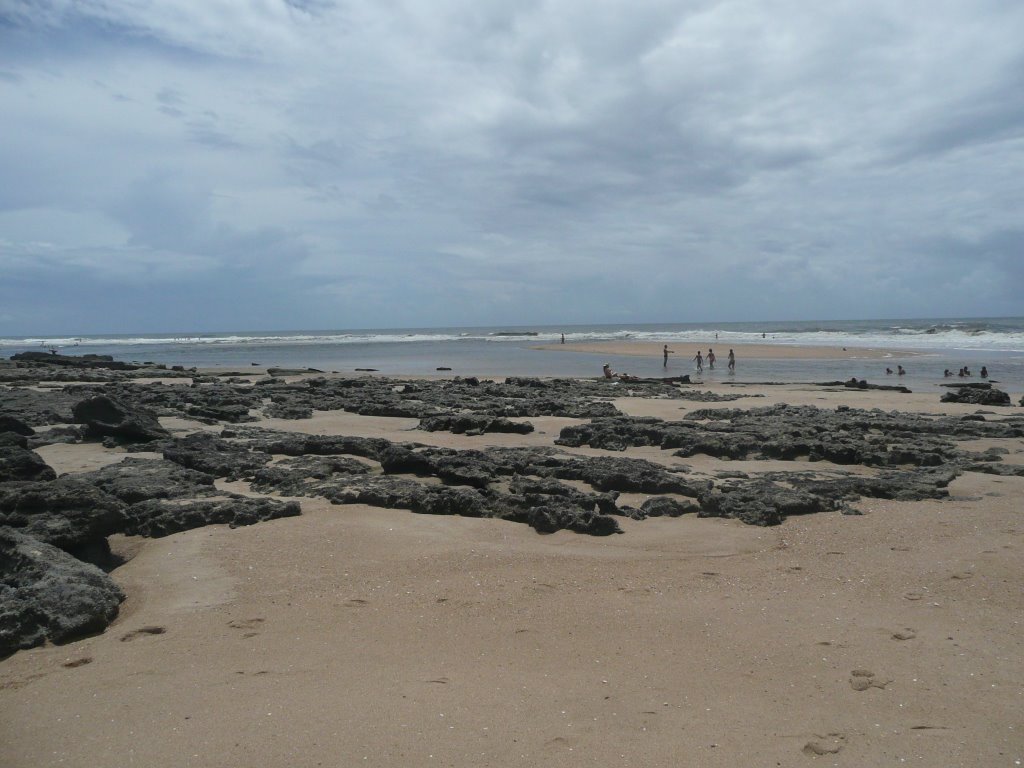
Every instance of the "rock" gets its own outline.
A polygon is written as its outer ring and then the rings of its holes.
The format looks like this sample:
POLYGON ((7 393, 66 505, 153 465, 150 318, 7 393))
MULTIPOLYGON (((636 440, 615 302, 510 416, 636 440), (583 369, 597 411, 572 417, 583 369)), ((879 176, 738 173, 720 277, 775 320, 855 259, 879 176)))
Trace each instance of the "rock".
POLYGON ((36 453, 26 447, 27 443, 26 438, 16 433, 6 432, 0 435, 8 436, 0 441, 0 483, 22 480, 53 480, 56 476, 55 471, 36 453))
POLYGON ((47 366, 59 366, 81 368, 102 368, 116 370, 135 370, 145 367, 141 365, 114 361, 112 356, 91 354, 75 356, 28 351, 12 355, 10 359, 16 361, 47 366))
POLYGON ((72 406, 82 398, 81 392, 67 393, 61 390, 49 389, 43 391, 19 387, 5 389, 2 400, 5 414, 31 427, 37 427, 45 425, 66 423, 72 420, 72 406))
POLYGON ((684 495, 695 496, 699 493, 698 486, 668 471, 662 466, 640 459, 630 459, 615 457, 588 457, 586 458, 574 458, 555 471, 555 476, 562 479, 581 480, 602 491, 636 492, 652 494, 675 493, 684 495))
POLYGON ((28 446, 34 450, 43 446, 57 444, 78 444, 84 441, 86 428, 78 425, 64 425, 36 431, 34 435, 28 438, 28 446))
POLYGON ((123 461, 108 465, 98 470, 77 475, 77 480, 91 484, 105 493, 127 504, 153 499, 165 499, 188 498, 216 493, 213 475, 187 468, 168 460, 127 457, 123 461))
POLYGON ((620 514, 616 501, 619 494, 613 491, 608 493, 592 494, 584 492, 550 478, 536 478, 524 476, 515 476, 510 483, 511 496, 521 496, 528 502, 545 502, 550 504, 550 499, 545 500, 544 497, 558 497, 566 499, 575 506, 587 510, 595 510, 603 514, 620 514))
POLYGON ((379 460, 383 452, 391 447, 392 443, 386 439, 343 436, 310 435, 249 427, 224 429, 220 436, 234 440, 236 445, 247 447, 252 450, 269 454, 281 454, 289 456, 300 456, 309 454, 322 455, 333 455, 346 454, 379 460))
POLYGON ((507 512, 499 516, 504 519, 528 524, 539 533, 553 533, 563 529, 597 536, 604 536, 622 532, 617 521, 594 511, 582 510, 570 504, 559 504, 555 503, 529 507, 507 512))
POLYGON ((34 434, 35 430, 23 421, 12 415, 8 414, 0 414, 0 433, 5 432, 12 432, 24 436, 30 436, 34 434))
POLYGON ((106 537, 121 530, 124 518, 124 505, 85 480, 74 476, 64 476, 48 482, 21 482, 0 484, 0 525, 8 526, 45 543, 53 545, 78 557, 93 562, 104 562, 109 553, 106 537))
POLYGON ((254 498, 231 494, 221 498, 185 499, 152 499, 131 505, 125 512, 124 534, 151 537, 161 537, 182 531, 213 524, 226 524, 231 527, 244 526, 275 519, 301 515, 301 506, 295 501, 284 502, 276 499, 254 498))
POLYGON ((512 421, 502 417, 491 417, 483 415, 467 414, 452 414, 427 417, 420 420, 419 429, 430 432, 439 431, 449 431, 456 434, 466 434, 472 431, 478 434, 489 433, 508 433, 527 434, 533 432, 534 428, 532 424, 512 421))
POLYGON ((812 513, 834 508, 826 499, 804 491, 788 488, 769 481, 754 480, 750 481, 727 483, 705 491, 700 498, 699 517, 726 517, 738 519, 747 524, 763 526, 777 525, 789 515, 812 513))
POLYGON ((700 508, 697 503, 690 501, 680 501, 674 498, 661 496, 646 500, 640 507, 641 519, 649 517, 678 517, 684 514, 698 512, 700 508))
POLYGON ((103 630, 116 616, 124 595, 118 586, 100 569, 79 560, 52 546, 7 527, 0 527, 0 658, 19 650, 37 646, 47 641, 60 643, 103 630))
POLYGON ((262 492, 275 492, 289 496, 300 496, 307 495, 307 488, 310 482, 328 480, 337 475, 354 475, 369 474, 370 467, 354 458, 333 456, 300 456, 282 460, 272 465, 256 470, 251 485, 254 490, 262 492))
POLYGON ((73 409, 74 423, 86 424, 88 437, 110 437, 120 440, 135 442, 148 442, 169 437, 169 433, 158 422, 155 413, 145 408, 130 408, 118 401, 104 395, 100 395, 78 402, 73 409))
POLYGON ((1024 435, 1021 425, 1009 419, 998 422, 968 422, 952 417, 929 418, 915 415, 856 409, 828 410, 807 406, 795 407, 781 405, 754 409, 704 409, 691 412, 681 421, 669 422, 648 418, 629 418, 595 419, 588 423, 564 428, 555 442, 560 445, 622 450, 631 446, 656 446, 665 450, 678 449, 675 455, 685 458, 701 453, 723 459, 773 459, 792 460, 805 457, 813 461, 882 466, 901 464, 932 466, 953 461, 958 452, 951 438, 1010 437, 1024 435))
POLYGON ((733 401, 749 397, 765 397, 761 394, 748 394, 728 393, 718 394, 711 392, 684 390, 680 392, 679 398, 684 400, 702 402, 720 402, 733 401))
POLYGON ((264 408, 264 415, 268 418, 277 418, 295 420, 307 419, 312 418, 313 412, 313 408, 307 405, 287 403, 272 403, 264 408))
POLYGON ((911 390, 901 385, 885 385, 871 384, 864 380, 859 380, 854 377, 849 380, 843 381, 817 382, 815 386, 832 387, 844 387, 850 389, 891 391, 908 394, 913 392, 911 390))
POLYGON ((1009 394, 1001 390, 996 389, 987 384, 983 386, 968 387, 963 386, 942 395, 941 402, 950 403, 962 403, 986 406, 1013 406, 1009 394))
POLYGON ((324 373, 320 370, 311 368, 281 368, 271 367, 267 369, 267 374, 271 376, 293 376, 304 375, 310 373, 324 373))
POLYGON ((234 480, 250 478, 256 470, 269 462, 271 457, 266 453, 251 451, 244 445, 236 445, 208 433, 194 433, 167 446, 163 451, 163 457, 181 466, 214 476, 234 480))
POLYGON ((257 417, 250 415, 250 407, 248 403, 216 403, 200 405, 187 405, 184 411, 188 417, 203 420, 207 420, 211 423, 221 422, 238 423, 256 421, 257 417))

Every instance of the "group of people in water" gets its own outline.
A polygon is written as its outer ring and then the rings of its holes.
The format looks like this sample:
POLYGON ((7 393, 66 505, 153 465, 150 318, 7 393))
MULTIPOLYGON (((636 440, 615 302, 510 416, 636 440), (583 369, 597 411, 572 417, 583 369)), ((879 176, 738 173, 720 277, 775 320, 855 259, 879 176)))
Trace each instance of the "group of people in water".
MULTIPOLYGON (((969 377, 973 375, 968 367, 961 367, 956 375, 960 377, 969 377)), ((980 377, 986 379, 988 378, 988 372, 987 367, 983 365, 980 371, 980 377)), ((948 369, 944 369, 944 377, 951 377, 954 375, 952 371, 948 369)))
MULTIPOLYGON (((693 361, 697 363, 697 371, 703 371, 703 365, 707 359, 709 371, 715 371, 715 360, 719 359, 715 355, 715 350, 709 347, 707 357, 703 356, 699 348, 693 357, 693 361)), ((729 349, 729 373, 734 373, 736 370, 736 353, 729 349)), ((669 366, 669 353, 673 351, 666 344, 665 351, 665 365, 669 366)))
MULTIPOLYGON (((712 348, 709 348, 706 358, 699 349, 692 360, 696 362, 696 369, 702 373, 705 361, 707 362, 709 370, 714 370, 717 358, 712 348)), ((731 373, 735 371, 736 360, 734 351, 730 349, 728 355, 728 369, 731 373)), ((674 354, 674 350, 670 350, 667 344, 663 346, 663 367, 667 368, 668 358, 669 354, 674 354)))
MULTIPOLYGON (((692 360, 696 362, 696 370, 703 373, 705 361, 710 371, 714 369, 717 358, 712 348, 709 348, 706 358, 699 349, 692 360)), ((623 380, 634 380, 638 378, 628 374, 615 372, 607 363, 602 367, 605 378, 615 378, 623 380)), ((730 349, 728 355, 728 369, 730 373, 735 372, 736 360, 734 350, 730 349)), ((667 369, 669 355, 676 353, 665 344, 663 348, 663 367, 667 369)))
MULTIPOLYGON (((706 357, 700 349, 692 359, 696 364, 696 370, 703 373, 705 362, 709 370, 714 370, 717 358, 712 348, 708 348, 706 357)), ((606 363, 603 367, 604 377, 610 379, 637 380, 639 378, 626 373, 618 373, 611 369, 610 364, 606 363)), ((668 345, 664 343, 662 352, 663 356, 663 367, 667 369, 670 354, 675 354, 674 350, 669 349, 668 345)), ((728 355, 728 372, 735 373, 736 361, 734 350, 730 349, 728 355)), ((903 376, 908 373, 902 365, 897 365, 896 371, 888 367, 884 370, 887 375, 894 375, 903 376)), ((971 377, 972 373, 968 367, 962 367, 956 375, 960 377, 971 377)), ((982 366, 979 377, 988 379, 988 371, 986 366, 982 366)), ((945 368, 943 377, 950 377, 955 376, 951 370, 945 368)))

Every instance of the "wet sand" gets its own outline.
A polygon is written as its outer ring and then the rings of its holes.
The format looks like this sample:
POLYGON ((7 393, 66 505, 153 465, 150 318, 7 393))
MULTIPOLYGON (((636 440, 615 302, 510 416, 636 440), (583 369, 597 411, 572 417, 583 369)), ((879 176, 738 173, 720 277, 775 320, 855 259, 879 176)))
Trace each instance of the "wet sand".
MULTIPOLYGON (((18 653, 0 663, 0 764, 7 766, 494 766, 737 766, 873 765, 1012 766, 1024 759, 1024 642, 1021 631, 1024 479, 967 473, 952 483, 950 500, 906 503, 869 499, 856 503, 862 517, 832 513, 792 518, 776 528, 753 528, 733 520, 685 518, 621 522, 626 534, 601 539, 565 532, 541 536, 526 526, 493 520, 437 517, 303 498, 303 515, 233 530, 215 525, 155 540, 117 539, 114 546, 132 558, 113 574, 129 595, 117 620, 102 635, 18 653)), ((416 421, 331 412, 303 421, 267 421, 264 425, 324 434, 380 436, 458 447, 549 444, 567 419, 532 419, 539 431, 525 436, 409 432, 416 421)), ((744 389, 768 396, 719 404, 723 407, 756 407, 774 402, 969 414, 977 407, 939 404, 936 396, 793 386, 744 389)), ((58 472, 85 471, 125 455, 94 444, 39 449, 58 472)), ((674 419, 707 403, 623 398, 616 403, 628 413, 674 419)), ((701 456, 685 460, 696 469, 775 470, 780 462, 727 462, 701 456)), ((666 461, 669 453, 647 448, 625 454, 666 461)), ((1006 462, 1024 463, 1024 441, 1017 440, 1006 462)))

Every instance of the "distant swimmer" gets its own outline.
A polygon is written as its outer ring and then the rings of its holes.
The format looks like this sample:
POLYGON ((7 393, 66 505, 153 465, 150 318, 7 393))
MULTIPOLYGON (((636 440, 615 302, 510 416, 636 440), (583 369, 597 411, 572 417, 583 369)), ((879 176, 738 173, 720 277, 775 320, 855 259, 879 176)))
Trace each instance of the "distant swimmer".
POLYGON ((893 370, 890 368, 888 367, 885 369, 886 375, 891 375, 893 374, 893 370))
POLYGON ((702 354, 699 349, 693 360, 696 361, 696 367, 698 371, 703 371, 703 358, 702 354))
POLYGON ((983 366, 980 372, 980 376, 987 379, 988 377, 988 371, 986 366, 983 366))
POLYGON ((736 363, 735 359, 735 355, 733 349, 730 349, 728 355, 728 371, 734 372, 736 363))
POLYGON ((673 354, 675 351, 668 349, 667 343, 663 347, 663 367, 667 367, 667 363, 669 354, 673 354))
POLYGON ((902 376, 906 374, 906 372, 902 365, 898 365, 897 371, 897 375, 902 376))
POLYGON ((944 372, 944 377, 949 377, 953 376, 953 374, 949 369, 945 369, 944 372))
POLYGON ((716 360, 716 357, 713 351, 714 350, 710 348, 707 356, 707 360, 709 365, 709 369, 714 369, 714 364, 716 360))
POLYGON ((565 335, 563 332, 561 335, 561 344, 565 344, 565 335))

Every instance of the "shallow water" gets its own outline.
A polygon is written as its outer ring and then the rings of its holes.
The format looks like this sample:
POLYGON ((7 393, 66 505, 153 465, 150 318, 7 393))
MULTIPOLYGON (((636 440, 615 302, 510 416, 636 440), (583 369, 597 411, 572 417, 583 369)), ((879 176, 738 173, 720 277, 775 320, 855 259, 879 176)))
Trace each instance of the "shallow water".
POLYGON ((253 366, 304 367, 343 372, 368 367, 392 375, 426 375, 448 367, 453 375, 597 376, 606 361, 617 370, 644 377, 698 373, 681 353, 663 369, 660 354, 649 358, 572 352, 573 342, 626 341, 668 342, 678 350, 705 348, 710 340, 722 348, 745 343, 815 346, 890 348, 891 358, 855 360, 739 360, 735 375, 727 373, 723 354, 716 371, 705 370, 701 377, 708 381, 821 381, 863 378, 873 383, 900 384, 921 390, 944 383, 942 370, 970 366, 976 377, 983 364, 1008 392, 1024 391, 1024 318, 978 319, 885 320, 837 322, 746 323, 406 329, 330 331, 134 334, 0 339, 0 357, 20 351, 54 348, 65 354, 108 354, 119 360, 203 367, 229 367, 244 370, 253 366), (902 364, 908 372, 905 377, 885 376, 885 368, 902 364), (564 332, 567 343, 565 349, 539 350, 534 347, 558 342, 564 332))

